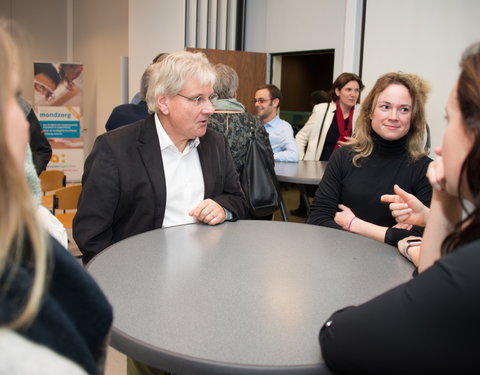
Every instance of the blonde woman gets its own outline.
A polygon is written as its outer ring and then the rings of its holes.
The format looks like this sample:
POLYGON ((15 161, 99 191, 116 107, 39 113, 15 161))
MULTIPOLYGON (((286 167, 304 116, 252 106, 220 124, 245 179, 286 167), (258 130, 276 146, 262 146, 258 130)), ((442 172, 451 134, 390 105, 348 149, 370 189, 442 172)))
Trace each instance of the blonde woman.
MULTIPOLYGON (((16 99, 20 74, 19 69, 20 57, 9 31, 9 26, 0 21, 0 157, 2 161, 0 168, 0 298, 0 357, 2 373, 20 373, 41 364, 35 355, 23 357, 21 362, 15 361, 21 349, 31 345, 30 349, 41 347, 57 358, 63 358, 79 371, 67 372, 97 374, 101 372, 107 335, 112 321, 111 307, 97 286, 73 257, 54 240, 45 233, 37 219, 34 200, 28 188, 24 171, 25 152, 28 142, 28 123, 16 99)), ((39 367, 35 373, 50 373, 39 367)))
POLYGON ((391 214, 388 205, 381 202, 380 197, 386 193, 392 193, 394 185, 398 184, 415 196, 426 206, 430 205, 432 190, 425 173, 431 160, 426 155, 423 146, 426 124, 424 108, 425 100, 425 85, 419 85, 419 78, 410 74, 388 73, 379 78, 362 104, 354 135, 356 141, 348 146, 337 149, 332 155, 322 180, 316 193, 308 222, 313 224, 343 229, 396 246, 399 240, 410 235, 420 236, 424 229, 409 225, 397 224, 391 214))

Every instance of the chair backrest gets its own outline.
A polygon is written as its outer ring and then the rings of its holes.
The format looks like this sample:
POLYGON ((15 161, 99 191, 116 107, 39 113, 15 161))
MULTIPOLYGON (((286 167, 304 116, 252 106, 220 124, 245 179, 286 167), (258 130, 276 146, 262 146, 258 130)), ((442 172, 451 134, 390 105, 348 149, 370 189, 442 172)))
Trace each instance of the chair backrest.
POLYGON ((43 170, 39 176, 41 184, 41 188, 43 193, 50 191, 56 190, 66 186, 66 177, 64 171, 56 170, 43 170))
POLYGON ((74 185, 70 185, 66 187, 58 189, 54 192, 53 213, 55 214, 55 209, 66 210, 76 210, 78 205, 78 201, 82 188, 82 184, 76 184, 74 185))

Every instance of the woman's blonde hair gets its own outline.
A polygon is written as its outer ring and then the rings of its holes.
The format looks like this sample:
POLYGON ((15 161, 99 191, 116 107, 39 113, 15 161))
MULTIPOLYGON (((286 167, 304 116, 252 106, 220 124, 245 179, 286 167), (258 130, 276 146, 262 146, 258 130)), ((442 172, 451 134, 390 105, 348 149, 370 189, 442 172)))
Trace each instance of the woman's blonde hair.
POLYGON ((46 240, 45 235, 36 217, 36 207, 32 196, 28 188, 25 175, 15 167, 16 162, 6 142, 6 118, 7 102, 15 93, 18 77, 20 77, 20 53, 12 35, 16 29, 4 20, 0 20, 0 158, 2 162, 0 168, 0 278, 0 293, 7 293, 14 281, 21 263, 27 262, 28 267, 32 269, 33 277, 29 295, 18 299, 24 304, 20 308, 18 316, 14 317, 12 321, 3 323, 12 329, 16 329, 29 323, 37 313, 41 300, 46 280, 47 258, 46 240))
POLYGON ((359 168, 361 159, 369 156, 373 150, 373 145, 371 117, 373 113, 379 94, 392 84, 402 85, 407 88, 412 99, 412 111, 410 129, 407 135, 407 151, 410 158, 413 161, 427 154, 424 149, 424 138, 426 130, 426 126, 425 105, 430 88, 426 81, 414 74, 394 73, 387 73, 379 78, 372 89, 362 103, 360 113, 356 123, 355 134, 354 133, 355 142, 351 148, 357 153, 353 158, 353 164, 359 168))

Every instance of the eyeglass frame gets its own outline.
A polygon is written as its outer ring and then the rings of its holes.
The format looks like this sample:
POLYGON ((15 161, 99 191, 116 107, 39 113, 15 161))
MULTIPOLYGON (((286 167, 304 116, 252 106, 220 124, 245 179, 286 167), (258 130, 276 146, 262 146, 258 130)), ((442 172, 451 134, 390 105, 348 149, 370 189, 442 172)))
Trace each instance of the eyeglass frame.
POLYGON ((213 103, 213 101, 218 99, 218 95, 217 94, 213 94, 209 97, 208 98, 204 98, 202 95, 192 98, 179 93, 175 94, 186 99, 194 103, 195 106, 201 106, 205 104, 208 100, 211 103, 213 103))
POLYGON ((271 98, 267 99, 263 98, 257 98, 259 99, 254 98, 253 100, 252 98, 252 103, 255 104, 258 102, 260 104, 262 104, 268 101, 272 101, 276 99, 279 99, 277 98, 271 98))

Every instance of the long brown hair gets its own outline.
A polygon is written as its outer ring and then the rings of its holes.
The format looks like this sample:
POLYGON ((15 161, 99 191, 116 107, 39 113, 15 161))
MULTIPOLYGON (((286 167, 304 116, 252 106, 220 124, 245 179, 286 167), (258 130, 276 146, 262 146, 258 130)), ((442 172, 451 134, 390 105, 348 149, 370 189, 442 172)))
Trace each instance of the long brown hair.
POLYGON ((0 166, 0 260, 0 293, 7 293, 13 281, 21 261, 28 258, 34 275, 30 292, 20 309, 20 313, 11 321, 5 323, 9 327, 15 329, 20 327, 32 320, 38 310, 45 284, 47 264, 47 252, 45 236, 36 217, 36 207, 32 196, 28 188, 25 175, 15 167, 16 162, 6 142, 6 118, 7 102, 15 92, 17 81, 20 76, 19 66, 21 61, 18 49, 11 34, 12 26, 0 19, 0 158, 2 162, 0 166), (25 254, 26 244, 31 251, 25 254))
POLYGON ((480 43, 476 43, 468 48, 464 53, 460 62, 461 72, 458 80, 457 93, 457 98, 459 106, 466 132, 472 140, 472 146, 462 165, 458 186, 458 195, 463 206, 462 189, 462 185, 466 183, 473 198, 473 209, 455 226, 454 230, 444 241, 442 245, 442 254, 449 253, 459 246, 473 241, 480 238, 480 121, 480 43))
POLYGON ((392 84, 397 84, 405 86, 409 92, 412 99, 412 112, 410 129, 407 135, 407 149, 409 157, 413 161, 427 154, 424 150, 423 140, 425 135, 426 127, 425 105, 428 86, 421 78, 412 74, 396 73, 387 73, 379 78, 367 96, 362 103, 360 113, 356 123, 355 133, 354 134, 355 142, 352 147, 356 154, 353 158, 353 163, 356 167, 360 166, 360 159, 367 157, 372 153, 374 145, 372 135, 373 130, 370 117, 374 110, 377 100, 379 94, 392 84))

